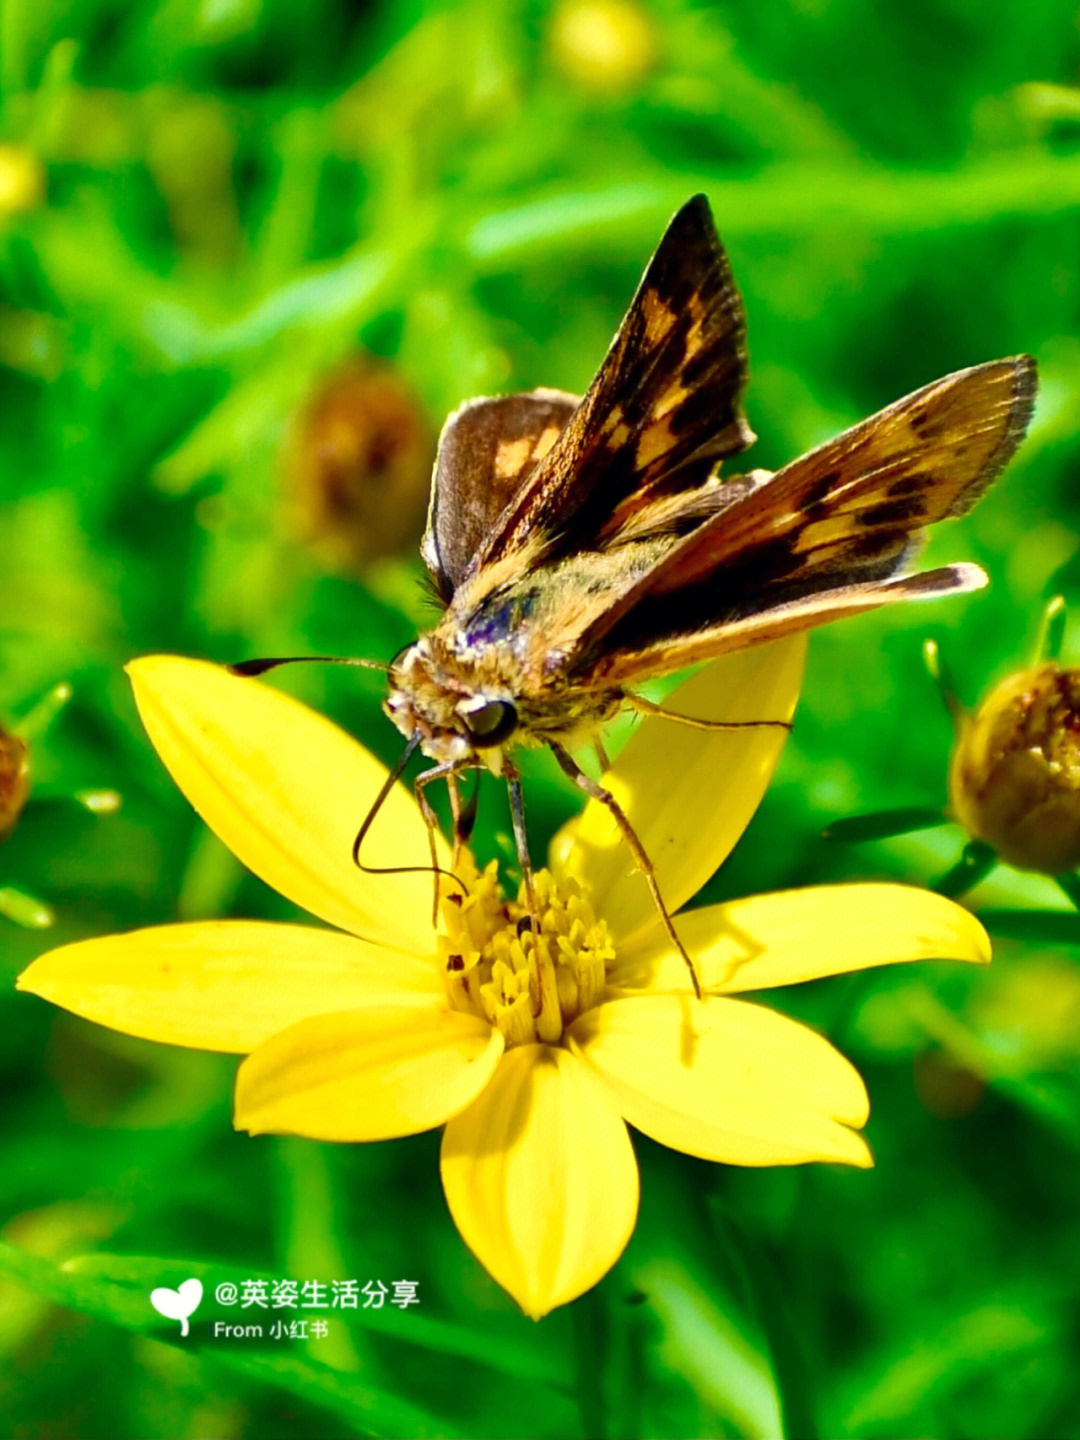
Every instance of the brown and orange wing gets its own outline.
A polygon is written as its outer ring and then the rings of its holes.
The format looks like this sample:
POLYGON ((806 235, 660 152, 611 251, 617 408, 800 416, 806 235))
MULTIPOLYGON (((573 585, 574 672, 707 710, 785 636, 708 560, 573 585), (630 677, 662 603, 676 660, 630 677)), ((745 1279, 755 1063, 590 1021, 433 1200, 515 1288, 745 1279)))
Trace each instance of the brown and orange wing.
POLYGON ((662 497, 702 485, 717 462, 744 449, 754 438, 743 416, 740 399, 745 382, 745 322, 742 304, 704 196, 696 196, 679 211, 667 229, 593 383, 556 442, 522 486, 473 560, 469 576, 526 548, 535 555, 539 543, 549 560, 598 547, 617 514, 621 520, 662 497))
POLYGON ((579 404, 579 398, 556 390, 540 389, 527 393, 470 400, 453 412, 442 427, 433 474, 427 522, 420 552, 442 599, 449 602, 473 559, 492 532, 504 510, 559 437, 579 404))
POLYGON ((584 689, 628 682, 636 675, 667 673, 696 660, 890 601, 970 588, 980 582, 978 567, 956 566, 918 576, 897 576, 933 522, 965 512, 1011 458, 1031 419, 1036 383, 1034 360, 1023 357, 992 362, 950 375, 905 398, 792 463, 670 547, 657 563, 581 634, 566 670, 584 689))

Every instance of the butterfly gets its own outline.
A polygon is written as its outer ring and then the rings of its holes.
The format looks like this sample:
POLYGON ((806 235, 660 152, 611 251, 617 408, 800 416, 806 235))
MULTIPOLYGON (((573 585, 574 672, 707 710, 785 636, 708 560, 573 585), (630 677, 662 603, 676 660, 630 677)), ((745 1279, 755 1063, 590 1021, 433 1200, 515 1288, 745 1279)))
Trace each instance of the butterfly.
MULTIPOLYGON (((1008 462, 1029 425, 1036 387, 1035 362, 1026 356, 985 363, 935 381, 773 473, 759 469, 729 476, 720 469, 755 440, 741 409, 747 370, 744 308, 704 196, 698 194, 677 211, 659 244, 596 376, 583 398, 551 389, 468 401, 448 418, 440 438, 421 553, 444 609, 442 619, 391 663, 385 711, 409 742, 394 779, 417 748, 435 764, 416 783, 429 827, 435 819, 422 791, 436 778, 448 781, 458 836, 468 829, 456 782, 469 769, 487 768, 508 781, 515 840, 532 914, 536 915, 515 747, 545 744, 576 785, 609 808, 646 879, 671 939, 697 977, 670 920, 645 851, 612 793, 580 768, 570 751, 626 706, 656 712, 635 687, 719 655, 887 604, 968 591, 987 583, 978 565, 956 564, 912 575, 905 569, 930 523, 965 512, 1008 462)), ((357 836, 356 855, 375 808, 357 836)))

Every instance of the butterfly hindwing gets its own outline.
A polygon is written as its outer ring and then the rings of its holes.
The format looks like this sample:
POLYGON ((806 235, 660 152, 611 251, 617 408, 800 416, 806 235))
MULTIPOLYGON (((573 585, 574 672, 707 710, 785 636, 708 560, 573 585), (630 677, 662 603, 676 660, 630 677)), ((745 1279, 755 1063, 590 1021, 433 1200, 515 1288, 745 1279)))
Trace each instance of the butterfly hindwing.
POLYGON ((745 616, 646 643, 639 649, 614 649, 600 656, 578 688, 583 691, 624 688, 742 649, 891 604, 909 600, 927 600, 980 589, 988 582, 985 572, 976 564, 960 563, 929 571, 843 586, 782 603, 745 616))
POLYGON ((550 450, 577 407, 579 398, 557 390, 539 389, 532 392, 501 397, 473 399, 449 416, 440 436, 433 476, 426 529, 420 549, 442 599, 449 602, 479 548, 492 532, 500 516, 535 467, 550 450))
POLYGON ((688 202, 671 222, 592 385, 546 458, 538 465, 473 561, 473 573, 541 540, 552 557, 594 547, 617 513, 622 517, 668 493, 701 486, 717 462, 744 449, 754 438, 742 414, 741 395, 745 381, 745 322, 741 300, 716 233, 707 201, 701 195, 688 202))

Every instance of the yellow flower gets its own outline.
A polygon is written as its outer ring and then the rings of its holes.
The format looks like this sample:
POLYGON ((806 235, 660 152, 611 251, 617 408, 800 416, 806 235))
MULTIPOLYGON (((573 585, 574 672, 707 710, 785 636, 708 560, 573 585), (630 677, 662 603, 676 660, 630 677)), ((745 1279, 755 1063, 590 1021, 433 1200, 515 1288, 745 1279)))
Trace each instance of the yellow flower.
MULTIPOLYGON (((700 1002, 606 811, 592 802, 554 845, 551 871, 535 879, 543 938, 538 948, 518 934, 523 905, 501 899, 492 869, 479 876, 465 855, 457 867, 467 895, 445 881, 440 936, 433 935, 431 874, 361 874, 350 858, 355 828, 386 775, 382 766, 335 726, 282 693, 201 662, 156 656, 130 666, 138 706, 154 746, 197 811, 253 872, 333 928, 225 920, 168 926, 66 945, 31 964, 19 985, 90 1019, 144 1038, 247 1055, 238 1075, 235 1124, 244 1129, 344 1141, 382 1140, 445 1125, 440 1168, 447 1200, 460 1233, 490 1274, 535 1318, 583 1293, 613 1266, 633 1232, 638 1202, 638 1173, 627 1124, 692 1155, 734 1164, 872 1163, 859 1129, 869 1115, 865 1088, 854 1068, 817 1033, 738 994, 860 968, 928 957, 988 961, 987 937, 968 912, 931 893, 892 884, 835 886, 750 898, 688 912, 677 921, 706 993, 700 1002)), ((645 845, 672 911, 684 904, 731 850, 764 793, 785 736, 776 726, 704 732, 650 717, 631 737, 609 778, 645 845)), ((777 719, 793 713, 805 647, 800 637, 727 658, 687 681, 667 702, 674 711, 729 720, 777 719)), ((429 865, 427 836, 410 793, 397 785, 370 831, 368 861, 383 867, 429 865)), ((438 839, 439 863, 450 866, 448 847, 438 839)))

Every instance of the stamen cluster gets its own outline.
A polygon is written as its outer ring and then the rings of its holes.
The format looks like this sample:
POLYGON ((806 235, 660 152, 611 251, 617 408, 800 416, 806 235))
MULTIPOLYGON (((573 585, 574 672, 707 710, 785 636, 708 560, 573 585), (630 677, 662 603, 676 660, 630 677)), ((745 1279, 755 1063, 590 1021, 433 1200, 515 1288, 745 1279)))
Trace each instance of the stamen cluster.
POLYGON ((603 992, 607 969, 615 954, 606 922, 596 917, 586 890, 569 878, 557 883, 547 869, 534 873, 533 888, 538 914, 532 918, 523 886, 516 900, 507 900, 499 884, 497 865, 493 860, 481 873, 464 853, 455 872, 465 886, 464 896, 457 887, 440 899, 439 958, 445 969, 450 997, 455 1008, 481 1016, 501 1030, 508 1045, 559 1042, 565 1026, 598 1001, 603 992), (534 922, 539 921, 539 935, 533 933, 534 922))

